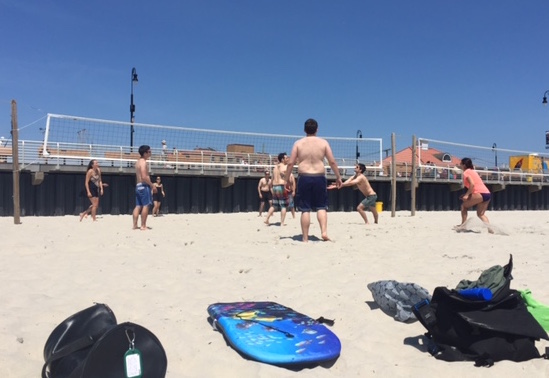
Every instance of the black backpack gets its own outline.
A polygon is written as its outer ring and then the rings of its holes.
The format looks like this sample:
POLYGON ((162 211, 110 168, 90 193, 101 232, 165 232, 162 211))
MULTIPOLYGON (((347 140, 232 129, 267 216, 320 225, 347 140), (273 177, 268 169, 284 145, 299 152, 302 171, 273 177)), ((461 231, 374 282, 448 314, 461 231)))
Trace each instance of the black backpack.
MULTIPOLYGON (((127 353, 135 362, 135 355, 139 354, 139 360, 140 372, 134 372, 129 376, 160 378, 164 377, 167 369, 167 360, 165 352, 160 342, 155 335, 140 325, 128 322, 117 325, 116 319, 111 309, 106 304, 96 304, 67 318, 54 329, 45 344, 44 351, 45 363, 42 370, 42 378, 117 378, 126 376, 127 353)), ((130 366, 135 367, 135 363, 130 366)))
POLYGON ((475 361, 475 366, 492 366, 495 361, 510 360, 518 362, 541 357, 534 343, 542 339, 549 339, 546 332, 529 312, 519 292, 510 288, 511 273, 513 264, 511 255, 509 262, 504 268, 505 284, 493 294, 493 298, 489 301, 468 299, 460 295, 456 290, 452 290, 442 287, 435 288, 431 301, 422 301, 414 306, 413 311, 418 319, 428 331, 425 335, 429 338, 428 350, 437 359, 448 361, 475 361))

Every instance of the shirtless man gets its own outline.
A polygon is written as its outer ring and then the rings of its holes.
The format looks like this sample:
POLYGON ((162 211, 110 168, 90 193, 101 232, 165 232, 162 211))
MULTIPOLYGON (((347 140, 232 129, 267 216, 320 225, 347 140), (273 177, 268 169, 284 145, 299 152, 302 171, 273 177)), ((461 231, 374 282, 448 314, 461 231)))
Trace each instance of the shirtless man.
POLYGON ((285 219, 288 203, 288 198, 287 193, 285 190, 285 186, 286 164, 285 159, 288 155, 285 153, 280 153, 278 156, 278 163, 273 170, 273 177, 271 181, 272 199, 272 205, 269 209, 266 221, 265 222, 268 226, 269 220, 275 210, 280 210, 281 214, 281 225, 285 227, 285 219))
POLYGON ((260 202, 259 215, 257 216, 261 217, 266 204, 269 210, 272 205, 272 197, 270 185, 271 181, 270 172, 267 170, 265 170, 265 177, 261 178, 258 184, 258 191, 260 202))
MULTIPOLYGON (((368 221, 365 210, 368 209, 373 213, 375 225, 378 223, 378 213, 376 208, 377 194, 372 188, 364 173, 366 169, 365 165, 360 163, 355 166, 355 175, 344 182, 340 187, 347 187, 356 185, 358 188, 366 198, 357 206, 357 210, 362 217, 367 225, 368 221)), ((332 184, 327 189, 335 189, 336 185, 332 184)))
MULTIPOLYGON (((303 242, 308 242, 308 235, 310 224, 310 212, 315 208, 317 212, 317 217, 321 230, 321 236, 324 241, 330 240, 327 233, 327 211, 328 203, 327 186, 324 163, 324 159, 327 159, 330 166, 336 177, 336 187, 339 188, 342 184, 340 173, 329 143, 325 140, 316 136, 318 128, 317 122, 313 119, 309 119, 305 122, 304 129, 306 136, 295 142, 287 165, 286 176, 291 175, 294 165, 298 163, 298 171, 297 194, 296 202, 298 209, 302 212, 301 217, 302 238, 303 242)), ((289 183, 287 183, 287 188, 289 191, 289 183)))
MULTIPOLYGON (((292 218, 295 219, 295 200, 294 202, 296 191, 296 184, 295 179, 292 172, 289 177, 286 178, 286 180, 290 189, 286 188, 285 189, 287 194, 288 200, 288 204, 287 209, 291 211, 292 215, 292 218)), ((285 156, 285 160, 286 166, 290 158, 287 156, 285 156)))
POLYGON ((146 145, 139 146, 140 157, 135 164, 136 172, 136 206, 133 211, 133 229, 138 229, 138 218, 141 213, 141 226, 140 228, 142 231, 147 230, 146 222, 150 206, 152 205, 152 193, 156 193, 156 188, 150 179, 147 167, 147 163, 146 161, 151 155, 151 151, 150 147, 146 145))

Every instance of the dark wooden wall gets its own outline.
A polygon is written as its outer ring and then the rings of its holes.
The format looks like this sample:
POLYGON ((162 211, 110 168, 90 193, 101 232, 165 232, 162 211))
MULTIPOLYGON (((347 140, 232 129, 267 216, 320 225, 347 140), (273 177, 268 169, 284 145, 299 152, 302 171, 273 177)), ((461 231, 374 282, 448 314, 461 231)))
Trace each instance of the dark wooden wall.
MULTIPOLYGON (((221 177, 193 175, 162 175, 162 181, 165 187, 166 197, 161 209, 165 213, 218 213, 251 212, 259 210, 259 199, 257 193, 258 177, 236 177, 233 185, 223 189, 221 177)), ((80 196, 85 176, 83 172, 47 172, 41 185, 33 185, 33 178, 31 172, 23 171, 20 177, 20 200, 22 216, 51 216, 76 215, 89 206, 89 199, 80 196)), ((540 190, 532 191, 532 185, 507 185, 504 190, 495 192, 489 210, 549 210, 549 186, 543 186, 540 190)), ((103 181, 110 184, 100 202, 99 214, 130 214, 135 206, 134 188, 135 180, 133 173, 104 173, 103 181)), ((460 205, 459 196, 463 191, 451 191, 449 183, 420 183, 417 192, 417 211, 437 211, 458 210, 460 205)), ((329 190, 330 211, 353 211, 363 198, 360 192, 351 188, 346 188, 339 190, 329 190)), ((0 171, 0 216, 13 216, 13 188, 11 171, 0 171)), ((378 200, 383 202, 385 211, 390 210, 391 187, 389 181, 371 181, 372 186, 378 195, 378 200)), ((411 210, 411 192, 406 189, 406 182, 397 182, 396 210, 411 210)))

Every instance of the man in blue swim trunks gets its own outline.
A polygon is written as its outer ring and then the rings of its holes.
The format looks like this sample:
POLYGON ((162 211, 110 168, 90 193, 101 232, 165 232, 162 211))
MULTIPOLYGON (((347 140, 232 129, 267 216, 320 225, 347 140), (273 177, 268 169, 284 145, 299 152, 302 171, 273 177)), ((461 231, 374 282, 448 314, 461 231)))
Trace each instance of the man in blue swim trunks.
POLYGON ((147 167, 147 163, 146 161, 151 155, 151 148, 147 145, 143 145, 139 147, 140 158, 137 161, 135 166, 136 170, 136 206, 133 211, 133 229, 138 229, 138 218, 141 213, 141 226, 140 228, 142 231, 147 230, 146 222, 150 206, 152 205, 152 193, 156 193, 156 188, 150 179, 147 167))
MULTIPOLYGON (((309 119, 305 122, 304 129, 306 136, 295 142, 291 154, 290 158, 287 164, 286 177, 291 176, 294 165, 298 162, 298 171, 297 192, 295 202, 299 210, 302 212, 301 217, 302 238, 303 242, 308 242, 310 221, 310 211, 317 210, 317 217, 321 230, 321 234, 322 240, 326 241, 330 240, 327 233, 327 210, 328 206, 327 183, 325 173, 324 159, 327 159, 329 165, 336 176, 335 186, 338 188, 342 185, 342 182, 338 167, 329 144, 326 140, 316 136, 318 129, 318 123, 313 119, 309 119)), ((287 189, 290 190, 290 183, 286 182, 287 189)))

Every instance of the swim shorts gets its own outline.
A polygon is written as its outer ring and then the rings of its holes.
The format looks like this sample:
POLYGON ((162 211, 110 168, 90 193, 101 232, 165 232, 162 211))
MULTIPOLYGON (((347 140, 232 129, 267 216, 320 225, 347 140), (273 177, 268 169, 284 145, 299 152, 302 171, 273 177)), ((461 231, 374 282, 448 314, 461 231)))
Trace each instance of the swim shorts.
POLYGON ((306 212, 317 210, 328 210, 328 204, 327 181, 324 174, 306 174, 300 173, 298 177, 297 190, 296 198, 295 202, 299 211, 306 212))
POLYGON ((270 203, 269 203, 272 199, 272 194, 270 190, 266 191, 261 191, 262 196, 261 201, 262 202, 266 204, 264 205, 270 206, 270 203))
POLYGON ((277 210, 285 209, 287 206, 287 200, 288 202, 287 196, 284 189, 284 185, 274 185, 272 190, 273 192, 272 206, 277 210))
POLYGON ((377 200, 377 195, 371 195, 369 196, 368 196, 360 203, 366 208, 374 207, 377 200))
POLYGON ((290 193, 288 191, 287 196, 287 208, 292 209, 294 208, 294 196, 290 193))
POLYGON ((147 185, 142 183, 140 183, 136 185, 136 191, 135 189, 136 197, 136 206, 142 207, 144 206, 148 206, 152 205, 152 192, 150 186, 147 185))

